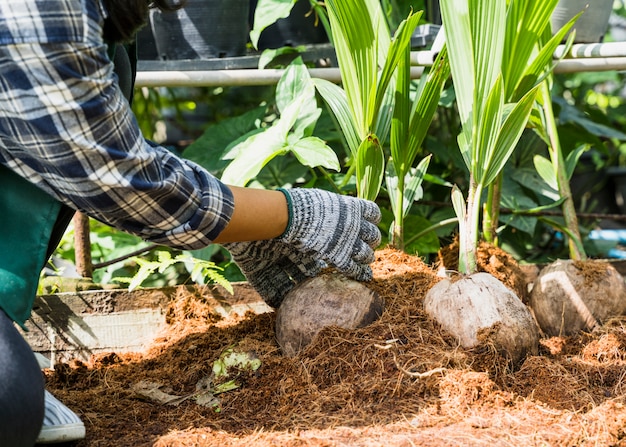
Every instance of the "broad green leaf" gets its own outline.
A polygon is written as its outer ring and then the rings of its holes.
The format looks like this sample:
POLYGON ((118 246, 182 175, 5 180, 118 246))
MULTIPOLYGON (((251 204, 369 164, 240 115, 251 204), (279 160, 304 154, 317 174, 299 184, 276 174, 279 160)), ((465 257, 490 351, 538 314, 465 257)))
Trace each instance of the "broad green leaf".
POLYGON ((314 89, 308 69, 304 64, 301 57, 297 57, 292 63, 287 66, 277 84, 275 93, 276 105, 281 115, 285 108, 298 97, 303 96, 309 96, 314 97, 314 89))
POLYGON ((249 132, 259 132, 256 123, 262 119, 265 115, 266 107, 262 106, 247 112, 239 116, 225 119, 216 124, 209 125, 202 135, 188 146, 184 152, 184 158, 194 161, 214 174, 224 168, 228 164, 224 160, 224 156, 231 147, 234 141, 234 146, 247 138, 249 132))
POLYGON ((282 56, 291 56, 300 54, 306 51, 306 46, 286 47, 287 46, 274 49, 266 49, 262 52, 258 62, 258 69, 264 69, 274 61, 282 56))
POLYGON ((550 187, 539 175, 535 169, 531 168, 517 168, 513 169, 510 169, 504 177, 505 182, 506 184, 506 179, 510 177, 511 179, 524 187, 534 192, 536 195, 545 197, 553 201, 558 200, 560 196, 557 189, 550 187))
POLYGON ((320 166, 337 171, 340 171, 340 165, 336 153, 320 139, 316 137, 308 137, 300 140, 289 148, 303 165, 311 167, 316 167, 320 166))
POLYGON ((380 143, 375 135, 370 134, 363 141, 359 147, 356 166, 357 174, 357 188, 359 197, 370 200, 375 200, 382 184, 385 163, 384 156, 380 143))
POLYGON ((276 101, 282 120, 290 114, 294 114, 293 118, 296 118, 291 126, 292 134, 288 137, 292 140, 310 136, 321 113, 321 109, 317 107, 315 95, 315 87, 308 71, 301 58, 298 58, 289 65, 281 77, 276 89, 276 101), (296 101, 299 107, 291 107, 296 101))
POLYGON ((279 19, 288 17, 292 9, 296 2, 296 0, 258 0, 255 11, 253 28, 250 32, 250 36, 251 42, 254 48, 258 48, 258 41, 263 30, 274 23, 279 19))
POLYGON ((554 167, 550 160, 543 156, 538 154, 533 157, 533 163, 537 172, 542 179, 553 189, 558 191, 557 175, 554 167))
POLYGON ((224 183, 235 186, 244 186, 259 173, 262 168, 273 158, 286 152, 286 136, 278 126, 274 126, 264 132, 254 135, 238 145, 239 154, 227 167, 222 175, 221 179, 224 183))

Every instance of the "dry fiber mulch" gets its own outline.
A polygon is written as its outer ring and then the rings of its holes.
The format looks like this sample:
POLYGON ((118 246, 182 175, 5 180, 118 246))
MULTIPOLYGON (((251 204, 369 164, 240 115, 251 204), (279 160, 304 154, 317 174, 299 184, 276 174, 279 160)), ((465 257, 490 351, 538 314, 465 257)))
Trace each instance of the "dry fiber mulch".
MULTIPOLYGON (((513 366, 488 347, 470 351, 462 349, 422 312, 422 299, 437 278, 435 267, 426 265, 419 259, 387 248, 378 252, 374 267, 375 279, 369 286, 383 296, 386 304, 383 316, 370 326, 356 330, 325 328, 306 350, 294 358, 283 357, 274 337, 274 313, 250 314, 235 320, 221 320, 203 298, 203 290, 179 293, 168 310, 168 329, 146 352, 131 354, 110 353, 93 357, 90 362, 71 361, 46 372, 47 388, 75 410, 85 422, 88 436, 76 446, 174 447, 191 446, 393 446, 626 446, 626 319, 613 319, 599 329, 573 337, 542 338, 539 355, 526 358, 523 364, 513 366), (250 354, 262 361, 258 370, 242 369, 232 374, 235 389, 212 395, 209 405, 197 396, 219 383, 211 383, 213 363, 228 349, 250 354), (137 391, 148 384, 158 397, 183 397, 169 403, 137 391)), ((480 265, 519 290, 518 271, 506 254, 495 251, 481 254, 480 265)))

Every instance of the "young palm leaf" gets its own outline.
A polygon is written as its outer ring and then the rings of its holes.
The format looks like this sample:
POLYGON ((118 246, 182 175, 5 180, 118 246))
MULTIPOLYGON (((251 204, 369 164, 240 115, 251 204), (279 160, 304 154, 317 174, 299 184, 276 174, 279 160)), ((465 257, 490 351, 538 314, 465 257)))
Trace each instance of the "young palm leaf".
POLYGON ((410 52, 408 46, 398 66, 395 94, 395 102, 391 130, 390 148, 391 156, 387 166, 386 177, 387 188, 390 198, 394 220, 390 237, 392 245, 400 249, 404 249, 404 221, 417 192, 421 187, 421 183, 429 162, 429 156, 421 161, 416 170, 412 167, 418 154, 439 102, 443 87, 450 74, 445 45, 439 53, 429 72, 422 76, 413 101, 411 101, 410 52))
MULTIPOLYGON (((553 58, 555 51, 564 38, 577 18, 574 18, 553 36, 550 30, 550 19, 555 8, 558 0, 512 0, 508 3, 502 65, 502 75, 504 86, 504 96, 506 102, 512 102, 519 101, 524 94, 540 83, 550 74, 556 63, 553 58)), ((497 239, 496 229, 499 217, 501 175, 494 182, 490 184, 488 198, 484 211, 483 227, 485 239, 495 243, 497 239)))
POLYGON ((316 87, 334 114, 344 134, 356 167, 358 196, 374 200, 379 193, 384 170, 384 156, 381 143, 387 139, 391 123, 393 96, 388 87, 393 83, 395 70, 410 44, 411 35, 420 20, 420 14, 411 14, 399 27, 392 40, 379 2, 371 0, 327 0, 327 5, 332 37, 342 78, 342 88, 322 80, 315 80, 316 87))
POLYGON ((442 15, 452 75, 462 126, 458 140, 462 155, 470 174, 470 184, 464 216, 458 216, 463 222, 464 231, 460 234, 459 268, 462 273, 469 274, 476 272, 476 253, 482 192, 497 176, 510 156, 525 127, 535 99, 537 88, 530 89, 517 103, 505 103, 505 92, 501 69, 503 60, 506 24, 506 0, 451 0, 442 3, 442 15))

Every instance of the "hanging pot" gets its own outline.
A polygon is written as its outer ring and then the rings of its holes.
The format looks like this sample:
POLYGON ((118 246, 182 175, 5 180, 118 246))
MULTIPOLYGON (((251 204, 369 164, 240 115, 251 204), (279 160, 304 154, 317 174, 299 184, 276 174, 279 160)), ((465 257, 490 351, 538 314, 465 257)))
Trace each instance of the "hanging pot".
POLYGON ((159 10, 152 10, 150 18, 159 58, 165 60, 205 59, 242 56, 246 54, 246 47, 248 40, 248 28, 249 0, 202 0, 204 1, 188 2, 185 7, 174 12, 163 12, 159 10))
POLYGON ((585 11, 574 25, 573 29, 576 29, 575 43, 597 43, 602 41, 608 27, 609 18, 613 8, 613 0, 560 0, 557 5, 551 17, 551 22, 553 31, 557 30, 567 23, 570 19, 583 10, 585 11))

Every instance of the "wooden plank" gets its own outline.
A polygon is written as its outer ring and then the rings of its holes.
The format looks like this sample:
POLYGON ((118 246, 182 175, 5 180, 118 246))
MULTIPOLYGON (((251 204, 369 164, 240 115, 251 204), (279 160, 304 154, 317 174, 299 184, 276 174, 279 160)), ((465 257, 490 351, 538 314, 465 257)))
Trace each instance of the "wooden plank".
MULTIPOLYGON (((124 289, 69 292, 45 295, 36 297, 32 314, 26 325, 27 331, 23 335, 34 351, 47 357, 52 363, 74 359, 87 360, 94 354, 106 352, 141 352, 153 341, 166 326, 165 314, 168 306, 175 298, 180 288, 195 289, 194 285, 152 289, 141 289, 130 292, 124 289)), ((236 315, 242 315, 249 311, 260 313, 273 311, 247 283, 232 284, 236 294, 232 295, 218 287, 202 289, 203 298, 209 302, 216 314, 224 318, 236 315)))

